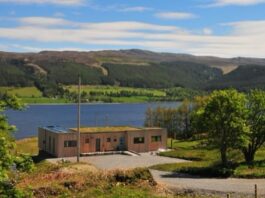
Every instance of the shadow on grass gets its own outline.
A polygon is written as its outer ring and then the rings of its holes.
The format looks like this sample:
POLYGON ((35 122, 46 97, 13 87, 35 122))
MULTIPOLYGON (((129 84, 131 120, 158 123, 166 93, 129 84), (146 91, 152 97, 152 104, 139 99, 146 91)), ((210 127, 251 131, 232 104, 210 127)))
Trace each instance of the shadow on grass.
POLYGON ((219 163, 217 163, 212 165, 204 167, 183 167, 178 169, 174 171, 170 174, 163 175, 162 177, 172 178, 173 177, 192 178, 200 177, 209 178, 226 178, 231 177, 234 173, 235 169, 239 166, 239 164, 233 163, 231 163, 225 167, 219 163))
POLYGON ((45 160, 50 158, 54 158, 55 157, 45 152, 41 151, 40 151, 38 155, 32 156, 32 159, 35 164, 39 163, 45 160))

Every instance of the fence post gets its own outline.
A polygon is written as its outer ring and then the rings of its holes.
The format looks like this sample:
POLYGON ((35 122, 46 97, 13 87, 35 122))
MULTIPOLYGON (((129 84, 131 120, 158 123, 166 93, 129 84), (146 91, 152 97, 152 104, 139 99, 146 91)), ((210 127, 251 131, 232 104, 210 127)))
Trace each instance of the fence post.
POLYGON ((227 194, 227 198, 230 198, 230 194, 227 194))
POLYGON ((258 198, 258 191, 257 184, 255 184, 255 198, 258 198))

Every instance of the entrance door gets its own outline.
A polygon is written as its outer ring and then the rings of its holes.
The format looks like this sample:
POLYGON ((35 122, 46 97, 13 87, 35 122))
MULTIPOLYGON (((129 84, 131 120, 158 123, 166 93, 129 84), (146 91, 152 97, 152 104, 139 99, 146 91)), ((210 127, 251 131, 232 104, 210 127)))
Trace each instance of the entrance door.
POLYGON ((101 150, 100 147, 100 139, 98 137, 96 140, 96 152, 99 152, 101 150))
POLYGON ((120 137, 119 148, 117 149, 121 150, 125 150, 125 138, 124 137, 120 137))

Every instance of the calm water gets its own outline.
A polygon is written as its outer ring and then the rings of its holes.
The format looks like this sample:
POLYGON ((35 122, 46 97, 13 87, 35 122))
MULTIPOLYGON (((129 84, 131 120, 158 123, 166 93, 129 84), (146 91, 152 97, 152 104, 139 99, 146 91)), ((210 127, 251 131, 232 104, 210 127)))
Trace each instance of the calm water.
MULTIPOLYGON (((18 129, 15 135, 17 139, 33 136, 37 136, 37 127, 42 126, 55 125, 65 127, 63 128, 75 127, 77 122, 77 109, 76 105, 29 105, 26 110, 20 111, 7 111, 6 113, 9 119, 10 124, 16 125, 18 129)), ((145 117, 145 112, 148 107, 152 107, 153 108, 158 106, 169 107, 175 107, 181 103, 178 102, 164 102, 160 103, 152 103, 130 104, 83 104, 81 110, 81 126, 89 126, 120 125, 143 126, 145 117)))

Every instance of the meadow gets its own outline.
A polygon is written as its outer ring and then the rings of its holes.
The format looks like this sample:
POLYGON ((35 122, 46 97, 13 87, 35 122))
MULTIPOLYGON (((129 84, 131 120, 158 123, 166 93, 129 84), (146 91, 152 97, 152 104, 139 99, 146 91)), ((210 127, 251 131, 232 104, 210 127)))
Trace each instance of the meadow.
POLYGON ((51 103, 67 103, 71 102, 66 99, 62 98, 52 98, 44 97, 42 96, 42 92, 40 91, 35 87, 0 87, 0 93, 6 93, 12 95, 14 95, 20 98, 22 102, 26 103, 27 104, 31 104, 42 103, 46 104, 51 103))
MULTIPOLYGON (((252 166, 248 166, 244 161, 244 158, 240 151, 236 150, 229 150, 230 167, 226 168, 222 168, 220 161, 220 154, 218 150, 214 148, 207 146, 206 140, 173 140, 173 147, 171 151, 160 153, 161 156, 163 156, 190 160, 191 162, 180 163, 176 164, 166 164, 156 165, 152 167, 153 169, 165 171, 177 172, 190 174, 199 176, 208 177, 225 177, 248 178, 265 178, 265 146, 257 152, 254 164, 252 166)), ((171 147, 171 138, 168 142, 168 147, 171 147)))

